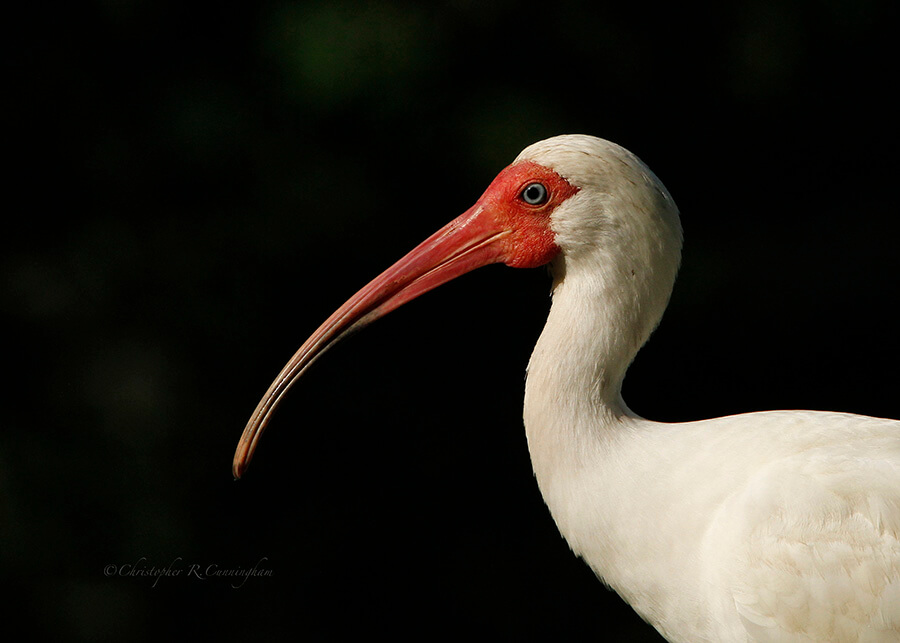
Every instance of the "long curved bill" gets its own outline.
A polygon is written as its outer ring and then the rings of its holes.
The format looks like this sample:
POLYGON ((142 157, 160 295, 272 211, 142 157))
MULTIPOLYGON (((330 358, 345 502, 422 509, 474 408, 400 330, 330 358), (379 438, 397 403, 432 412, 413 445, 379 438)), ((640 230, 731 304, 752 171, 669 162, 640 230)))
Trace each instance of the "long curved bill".
POLYGON ((439 230, 359 291, 329 317, 305 342, 281 371, 259 403, 245 428, 237 447, 233 462, 234 478, 240 478, 247 468, 265 428, 284 395, 314 361, 339 340, 409 301, 430 290, 476 268, 504 260, 504 238, 512 232, 480 204, 475 206, 439 230))

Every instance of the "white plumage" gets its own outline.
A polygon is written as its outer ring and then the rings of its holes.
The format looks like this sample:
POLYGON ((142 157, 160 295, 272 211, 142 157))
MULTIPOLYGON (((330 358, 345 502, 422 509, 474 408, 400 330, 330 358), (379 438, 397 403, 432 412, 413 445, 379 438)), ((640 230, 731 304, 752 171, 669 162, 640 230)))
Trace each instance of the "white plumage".
POLYGON ((590 136, 561 136, 531 145, 497 177, 475 206, 429 238, 349 300, 308 339, 270 387, 247 426, 235 456, 234 475, 242 475, 262 433, 283 394, 322 352, 347 333, 462 273, 494 261, 525 268, 550 263, 554 277, 552 307, 527 369, 524 416, 530 455, 541 492, 559 528, 574 552, 670 641, 721 642, 900 641, 900 421, 813 411, 769 411, 680 424, 656 423, 635 415, 622 400, 621 387, 627 368, 664 313, 679 266, 682 236, 677 208, 663 185, 637 157, 617 145, 590 136))
POLYGON ((519 156, 550 167, 583 189, 554 212, 551 221, 562 251, 554 263, 553 307, 529 364, 525 402, 525 426, 534 469, 543 495, 558 526, 575 553, 667 638, 673 641, 900 641, 900 422, 846 414, 803 411, 762 412, 680 424, 655 423, 630 412, 619 394, 626 368, 661 317, 673 285, 680 254, 681 234, 676 207, 660 182, 635 156, 614 144, 585 136, 565 136, 534 144, 519 156))

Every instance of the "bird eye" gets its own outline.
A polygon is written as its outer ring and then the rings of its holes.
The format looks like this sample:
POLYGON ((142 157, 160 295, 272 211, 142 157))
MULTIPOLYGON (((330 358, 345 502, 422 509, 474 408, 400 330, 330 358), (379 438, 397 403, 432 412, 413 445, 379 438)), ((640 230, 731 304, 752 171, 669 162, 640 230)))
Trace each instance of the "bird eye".
POLYGON ((527 185, 520 194, 520 198, 527 203, 531 205, 538 205, 544 203, 547 199, 548 193, 544 185, 538 182, 527 185))

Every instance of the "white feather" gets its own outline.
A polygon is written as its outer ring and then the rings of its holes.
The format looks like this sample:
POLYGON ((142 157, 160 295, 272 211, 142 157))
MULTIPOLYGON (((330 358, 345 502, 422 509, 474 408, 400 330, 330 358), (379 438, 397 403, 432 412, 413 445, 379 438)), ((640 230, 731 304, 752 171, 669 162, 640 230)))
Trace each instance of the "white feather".
POLYGON ((677 208, 663 185, 637 157, 615 144, 588 136, 561 136, 529 146, 516 160, 532 160, 556 171, 581 190, 554 211, 552 224, 561 253, 554 263, 553 305, 529 364, 524 415, 529 448, 539 487, 559 528, 575 553, 666 637, 673 641, 900 641, 900 422, 852 415, 804 411, 772 411, 680 424, 653 423, 632 413, 621 398, 621 386, 627 367, 661 318, 669 298, 679 264, 682 238, 677 208))

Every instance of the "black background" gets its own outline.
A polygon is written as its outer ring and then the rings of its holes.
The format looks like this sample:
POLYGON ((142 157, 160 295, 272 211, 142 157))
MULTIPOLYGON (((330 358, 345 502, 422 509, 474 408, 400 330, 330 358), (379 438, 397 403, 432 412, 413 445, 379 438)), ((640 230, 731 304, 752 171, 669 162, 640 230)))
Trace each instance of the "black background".
POLYGON ((561 133, 588 133, 614 140, 641 156, 669 188, 681 209, 686 241, 682 271, 667 316, 628 374, 624 396, 635 411, 654 420, 680 421, 769 408, 833 409, 900 418, 896 389, 898 242, 896 11, 875 0, 647 4, 582 2, 324 2, 195 3, 109 0, 9 10, 3 22, 4 222, 0 240, 0 305, 4 371, 0 444, 0 560, 13 624, 58 640, 151 640, 171 636, 329 639, 366 631, 416 638, 475 633, 561 640, 659 640, 656 634, 570 554, 542 503, 531 472, 521 421, 524 368, 549 306, 547 272, 489 267, 429 294, 332 350, 286 399, 244 480, 231 480, 230 458, 246 419, 275 374, 307 335, 355 290, 477 199, 492 177, 530 142, 561 133), (271 571, 234 589, 228 579, 189 576, 190 570, 251 568, 271 571), (118 573, 153 567, 181 572, 162 579, 118 573))

